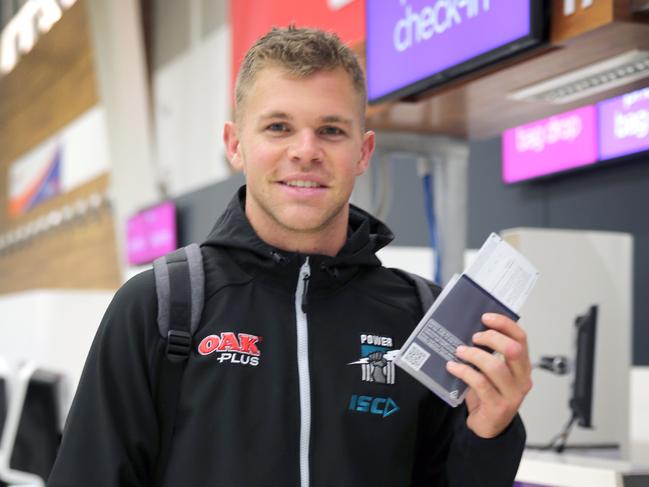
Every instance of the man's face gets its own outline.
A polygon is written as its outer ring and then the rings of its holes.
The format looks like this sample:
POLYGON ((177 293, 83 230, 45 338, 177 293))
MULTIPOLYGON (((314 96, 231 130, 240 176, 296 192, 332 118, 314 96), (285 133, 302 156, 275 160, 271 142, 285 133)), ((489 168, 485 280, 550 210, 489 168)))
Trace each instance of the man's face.
POLYGON ((246 214, 255 228, 260 225, 274 232, 302 232, 312 233, 325 232, 334 225, 347 225, 349 199, 355 179, 367 169, 374 146, 374 133, 363 133, 359 96, 354 89, 350 78, 342 69, 318 72, 305 78, 293 78, 278 66, 261 69, 246 95, 237 124, 229 123, 225 125, 224 136, 228 157, 233 167, 245 171, 247 186, 246 214))

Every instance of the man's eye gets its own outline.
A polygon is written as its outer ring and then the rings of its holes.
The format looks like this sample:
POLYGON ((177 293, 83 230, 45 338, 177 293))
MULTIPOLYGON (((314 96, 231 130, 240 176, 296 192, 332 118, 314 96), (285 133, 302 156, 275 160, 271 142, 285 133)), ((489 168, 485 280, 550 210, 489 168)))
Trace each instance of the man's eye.
POLYGON ((288 128, 286 124, 282 123, 273 123, 267 126, 267 130, 271 131, 272 132, 284 132, 288 130, 288 128))
POLYGON ((343 130, 337 127, 333 126, 326 126, 321 129, 321 133, 324 135, 334 135, 332 136, 343 135, 345 132, 343 130))

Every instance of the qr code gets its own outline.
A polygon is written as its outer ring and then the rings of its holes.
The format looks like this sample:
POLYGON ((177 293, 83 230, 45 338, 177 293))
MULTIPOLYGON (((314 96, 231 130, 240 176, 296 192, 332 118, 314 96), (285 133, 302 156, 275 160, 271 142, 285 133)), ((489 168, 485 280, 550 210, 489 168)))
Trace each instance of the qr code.
POLYGON ((428 352, 420 346, 413 342, 401 359, 416 370, 419 370, 430 356, 428 352))

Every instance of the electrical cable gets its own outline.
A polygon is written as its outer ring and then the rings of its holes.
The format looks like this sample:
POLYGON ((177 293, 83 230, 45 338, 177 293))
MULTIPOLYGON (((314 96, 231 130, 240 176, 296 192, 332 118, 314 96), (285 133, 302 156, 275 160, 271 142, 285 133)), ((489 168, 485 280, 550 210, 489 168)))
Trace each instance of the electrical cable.
POLYGON ((553 437, 546 445, 526 445, 526 448, 544 451, 553 450, 558 453, 562 453, 566 448, 566 443, 573 426, 577 419, 577 416, 573 413, 568 421, 558 434, 553 437))

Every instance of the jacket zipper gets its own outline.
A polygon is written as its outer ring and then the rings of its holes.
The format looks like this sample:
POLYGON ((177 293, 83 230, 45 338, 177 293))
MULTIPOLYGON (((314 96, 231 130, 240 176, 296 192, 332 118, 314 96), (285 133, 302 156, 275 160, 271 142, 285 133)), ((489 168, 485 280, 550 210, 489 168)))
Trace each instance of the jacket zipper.
POLYGON ((305 263, 300 267, 295 298, 296 323, 297 331, 297 355, 300 401, 301 422, 300 427, 300 471, 301 487, 309 487, 309 461, 311 418, 311 404, 310 381, 308 349, 308 325, 306 311, 308 284, 310 276, 309 258, 307 257, 305 263))

